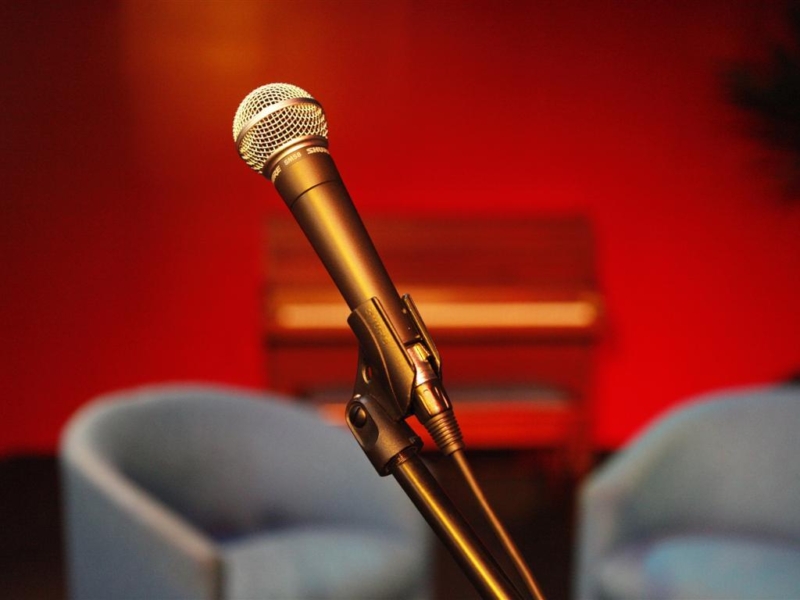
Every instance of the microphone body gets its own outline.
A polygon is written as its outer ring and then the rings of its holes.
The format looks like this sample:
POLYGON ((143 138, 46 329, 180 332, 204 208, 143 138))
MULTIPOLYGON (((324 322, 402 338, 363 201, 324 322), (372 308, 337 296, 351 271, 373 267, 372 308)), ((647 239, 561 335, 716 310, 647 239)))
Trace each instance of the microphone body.
POLYGON ((402 301, 343 183, 332 158, 324 146, 305 146, 288 152, 276 161, 273 172, 275 187, 289 208, 351 310, 374 298, 378 299, 403 343, 412 343, 416 338, 416 333, 402 301))

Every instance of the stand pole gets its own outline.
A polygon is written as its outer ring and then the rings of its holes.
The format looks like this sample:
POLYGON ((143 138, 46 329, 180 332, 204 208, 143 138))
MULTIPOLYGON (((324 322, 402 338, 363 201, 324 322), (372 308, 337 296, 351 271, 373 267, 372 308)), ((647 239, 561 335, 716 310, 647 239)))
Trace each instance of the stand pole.
POLYGON ((445 545, 483 599, 518 600, 522 598, 447 496, 419 457, 414 452, 404 457, 400 456, 390 468, 392 474, 440 539, 445 545))
POLYGON ((440 384, 440 358, 410 297, 404 296, 405 311, 417 331, 414 343, 407 348, 377 298, 373 298, 354 309, 347 321, 359 340, 359 362, 353 395, 345 410, 346 423, 367 457, 381 476, 392 474, 457 562, 484 600, 521 600, 522 597, 433 476, 417 454, 423 443, 404 420, 412 411, 431 434, 440 449, 448 455, 464 447, 448 398, 440 384))

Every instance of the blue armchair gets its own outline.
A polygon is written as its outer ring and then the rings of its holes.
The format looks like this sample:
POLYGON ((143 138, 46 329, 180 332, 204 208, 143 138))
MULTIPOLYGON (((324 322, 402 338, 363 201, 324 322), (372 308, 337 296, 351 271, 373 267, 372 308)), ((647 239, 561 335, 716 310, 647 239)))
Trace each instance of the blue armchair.
POLYGON ((800 386, 750 388, 706 395, 676 410, 654 424, 586 481, 578 497, 578 552, 575 575, 575 596, 579 599, 715 599, 800 598, 800 386))
POLYGON ((87 405, 72 418, 62 437, 61 456, 70 596, 75 599, 183 599, 424 598, 430 590, 431 551, 429 529, 394 480, 378 477, 349 432, 326 425, 316 414, 283 398, 224 388, 157 386, 107 396, 87 405))

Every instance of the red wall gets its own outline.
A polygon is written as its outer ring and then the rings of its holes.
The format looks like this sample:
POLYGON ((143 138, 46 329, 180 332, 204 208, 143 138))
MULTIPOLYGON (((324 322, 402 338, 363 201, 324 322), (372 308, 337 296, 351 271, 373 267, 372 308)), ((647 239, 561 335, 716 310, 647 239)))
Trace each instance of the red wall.
POLYGON ((260 226, 265 213, 284 210, 270 186, 246 168, 234 151, 230 129, 233 112, 246 93, 265 82, 288 81, 306 88, 322 102, 328 114, 333 153, 362 214, 515 214, 586 212, 596 225, 600 272, 611 323, 598 360, 596 436, 601 445, 615 446, 651 417, 690 394, 724 386, 776 380, 800 369, 800 208, 783 202, 758 145, 742 136, 736 113, 722 102, 717 74, 725 60, 758 52, 761 36, 778 30, 776 5, 708 0, 701 2, 424 3, 409 0, 390 3, 307 1, 234 3, 128 2, 1 3, 2 65, 0 246, 1 452, 51 450, 67 417, 98 392, 143 382, 182 379, 221 381, 248 386, 265 386, 259 343, 260 226))

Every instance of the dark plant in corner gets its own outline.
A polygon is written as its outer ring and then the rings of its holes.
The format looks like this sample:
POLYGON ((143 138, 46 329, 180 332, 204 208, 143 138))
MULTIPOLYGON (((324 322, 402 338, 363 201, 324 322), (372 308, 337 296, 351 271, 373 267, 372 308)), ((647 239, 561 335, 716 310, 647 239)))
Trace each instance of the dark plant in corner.
POLYGON ((765 142, 774 152, 777 174, 783 181, 787 198, 794 202, 800 201, 800 2, 790 2, 787 7, 789 33, 786 42, 775 44, 767 61, 758 64, 746 63, 736 64, 725 71, 725 88, 728 99, 747 113, 751 118, 752 133, 765 142))

